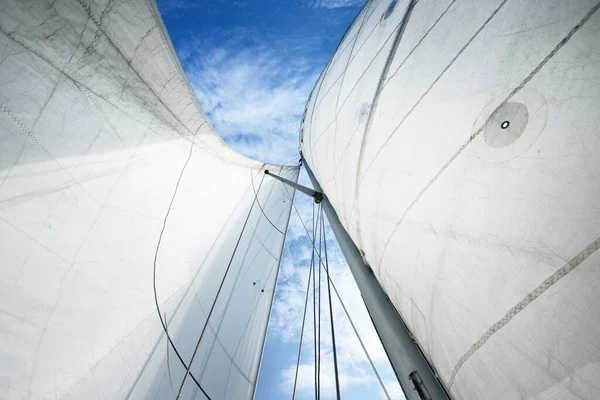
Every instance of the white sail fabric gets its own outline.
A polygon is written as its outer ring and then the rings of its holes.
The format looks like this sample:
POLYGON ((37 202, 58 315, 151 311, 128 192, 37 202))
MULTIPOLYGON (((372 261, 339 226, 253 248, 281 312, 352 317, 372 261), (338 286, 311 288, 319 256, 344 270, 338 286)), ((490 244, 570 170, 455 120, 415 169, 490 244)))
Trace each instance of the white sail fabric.
POLYGON ((369 0, 349 30, 309 98, 301 139, 303 154, 345 226, 451 395, 459 399, 539 399, 600 398, 600 296, 600 176, 600 85, 600 5, 595 1, 403 1, 369 0))
POLYGON ((264 176, 264 168, 296 181, 299 168, 268 166, 233 153, 212 130, 185 78, 154 3, 143 0, 115 1, 68 0, 40 1, 0 0, 0 398, 140 398, 175 398, 186 372, 175 351, 189 364, 208 315, 210 319, 186 380, 182 398, 212 399, 249 399, 253 395, 291 202, 282 183, 264 176), (158 315, 159 311, 175 347, 170 346, 158 315))

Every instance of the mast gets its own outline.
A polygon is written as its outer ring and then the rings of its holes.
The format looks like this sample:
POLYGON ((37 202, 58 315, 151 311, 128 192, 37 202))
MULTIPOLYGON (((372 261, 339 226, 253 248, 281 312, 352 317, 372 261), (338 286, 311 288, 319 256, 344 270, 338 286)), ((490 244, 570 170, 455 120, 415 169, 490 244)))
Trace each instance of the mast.
POLYGON ((322 206, 362 296, 363 300, 398 380, 408 400, 434 400, 449 399, 448 395, 422 353, 409 330, 370 269, 364 262, 360 252, 341 223, 335 210, 306 162, 304 161, 304 166, 314 187, 317 192, 323 193, 321 201, 322 206))

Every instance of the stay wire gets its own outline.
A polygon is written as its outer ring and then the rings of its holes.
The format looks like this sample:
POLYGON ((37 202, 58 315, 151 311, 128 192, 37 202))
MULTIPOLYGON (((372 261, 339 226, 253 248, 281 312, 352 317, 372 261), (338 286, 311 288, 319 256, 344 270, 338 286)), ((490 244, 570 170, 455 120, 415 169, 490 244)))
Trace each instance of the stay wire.
MULTIPOLYGON (((265 174, 263 174, 262 178, 255 196, 241 231, 222 279, 208 314, 204 325, 199 337, 190 361, 183 378, 177 394, 176 399, 180 398, 188 376, 191 376, 190 370, 204 334, 206 330, 224 284, 236 253, 238 247, 241 241, 251 214, 261 189, 265 174)), ((202 392, 208 397, 203 389, 202 392)))
MULTIPOLYGON (((355 334, 367 358, 372 369, 375 374, 382 389, 387 399, 390 400, 391 398, 384 384, 382 379, 377 370, 374 363, 369 354, 364 343, 361 338, 355 325, 341 297, 333 280, 329 277, 328 281, 333 289, 337 297, 341 304, 345 314, 348 319, 355 334)), ((308 229, 301 216, 294 202, 292 204, 295 211, 309 239, 312 243, 313 249, 315 249, 315 244, 310 234, 308 229)), ((286 188, 286 193, 289 195, 286 188)), ((328 269, 325 270, 328 272, 328 269)), ((284 186, 286 185, 282 183, 284 186)))
POLYGON ((308 301, 309 297, 312 272, 312 259, 311 261, 311 268, 309 268, 309 274, 307 283, 305 300, 302 323, 300 340, 297 358, 297 361, 294 382, 292 400, 295 400, 295 398, 297 383, 298 373, 300 360, 302 347, 304 332, 306 318, 308 301))
MULTIPOLYGON (((317 326, 316 299, 316 275, 315 264, 314 260, 316 251, 315 246, 313 246, 312 253, 312 258, 313 262, 311 262, 312 267, 313 271, 312 279, 313 293, 313 337, 314 359, 314 373, 315 399, 318 399, 318 380, 317 357, 317 326)), ((318 213, 315 221, 314 203, 313 205, 313 244, 316 239, 316 229, 318 225, 318 213)))
POLYGON ((320 266, 322 262, 322 248, 321 244, 322 240, 322 235, 321 224, 318 223, 320 217, 322 222, 322 208, 320 204, 317 208, 317 222, 319 225, 317 229, 319 229, 319 243, 318 258, 319 262, 317 266, 318 270, 318 283, 317 287, 318 293, 318 309, 317 307, 318 314, 317 318, 318 324, 318 328, 317 345, 318 349, 317 358, 317 367, 318 387, 317 400, 321 399, 320 398, 321 358, 321 270, 320 266))
POLYGON ((331 290, 330 288, 331 284, 329 270, 327 250, 326 239, 326 233, 322 207, 321 208, 321 219, 323 238, 325 266, 327 281, 327 289, 329 308, 330 321, 331 329, 332 345, 334 365, 335 376, 336 390, 336 396, 337 400, 340 400, 340 395, 339 374, 338 369, 337 354, 335 334, 333 314, 331 294, 331 290))

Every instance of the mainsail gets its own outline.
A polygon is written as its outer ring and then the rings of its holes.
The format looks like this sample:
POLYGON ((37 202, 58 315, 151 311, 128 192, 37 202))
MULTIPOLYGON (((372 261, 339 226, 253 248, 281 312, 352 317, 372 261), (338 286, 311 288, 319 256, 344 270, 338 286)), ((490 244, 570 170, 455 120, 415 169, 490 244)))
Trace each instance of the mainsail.
POLYGON ((184 75, 153 1, 92 1, 75 0, 41 1, 1 0, 0 9, 0 398, 174 398, 179 392, 182 398, 243 399, 253 395, 294 190, 275 180, 265 179, 265 169, 296 181, 299 168, 268 165, 244 158, 230 150, 212 130, 184 75))
POLYGON ((382 286, 451 397, 468 399, 551 398, 600 398, 600 297, 600 206, 600 142, 599 127, 600 4, 595 1, 425 1, 374 0, 367 3, 346 34, 310 96, 302 124, 301 145, 305 159, 347 231, 382 286))

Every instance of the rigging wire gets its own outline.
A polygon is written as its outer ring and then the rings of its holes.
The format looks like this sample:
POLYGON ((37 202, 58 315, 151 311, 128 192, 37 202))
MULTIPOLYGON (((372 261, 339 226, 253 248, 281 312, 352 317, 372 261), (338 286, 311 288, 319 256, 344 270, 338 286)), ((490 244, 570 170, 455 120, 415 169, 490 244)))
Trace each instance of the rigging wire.
MULTIPOLYGON (((314 263, 315 255, 315 248, 313 245, 312 254, 312 260, 311 264, 313 271, 312 277, 313 295, 313 335, 314 357, 314 371, 315 377, 314 381, 315 391, 315 399, 319 400, 318 399, 318 380, 317 357, 317 323, 316 316, 317 318, 316 309, 316 280, 315 261, 314 263)), ((318 212, 316 222, 315 224, 314 214, 315 216, 314 207, 314 203, 313 206, 313 235, 314 237, 313 244, 316 239, 316 229, 318 225, 318 212)))
POLYGON ((329 308, 330 321, 331 329, 332 343, 334 366, 336 389, 336 396, 337 400, 340 400, 340 393, 339 376, 337 358, 337 353, 335 335, 334 323, 332 306, 331 291, 330 287, 331 285, 329 270, 327 251, 325 226, 322 207, 321 208, 321 229, 323 236, 324 251, 325 261, 325 267, 327 282, 327 289, 329 308))
MULTIPOLYGON (((333 289, 341 305, 362 348, 364 353, 367 358, 372 369, 375 374, 382 389, 387 399, 390 400, 391 398, 385 386, 381 377, 378 372, 376 367, 367 350, 349 313, 331 277, 329 277, 328 281, 333 289)), ((292 202, 293 207, 310 241, 312 240, 309 232, 293 200, 292 202)), ((313 249, 315 248, 314 240, 312 243, 313 249)), ((285 188, 286 192, 289 197, 289 192, 285 188)), ((282 183, 284 186, 286 185, 282 183)))
MULTIPOLYGON (((251 214, 252 214, 252 210, 258 198, 258 194, 260 191, 265 175, 263 174, 258 190, 255 194, 254 199, 251 206, 241 231, 222 279, 209 312, 202 330, 199 337, 190 361, 183 378, 177 394, 176 399, 180 398, 188 376, 192 376, 190 370, 204 334, 208 326, 211 317, 226 279, 242 237, 251 214)), ((201 391, 208 397, 204 390, 201 391)))
MULTIPOLYGON (((255 189, 253 177, 253 174, 251 174, 251 182, 256 201, 260 209, 262 214, 271 225, 274 229, 275 229, 280 233, 285 236, 285 233, 274 224, 273 223, 268 217, 264 211, 257 196, 257 193, 255 189)), ((279 170, 280 175, 283 170, 283 167, 279 170)), ((263 175, 263 180, 264 178, 264 173, 263 175)), ((259 185, 259 189, 260 191, 260 187, 259 185)), ((262 179, 261 182, 262 184, 262 179)))
MULTIPOLYGON (((305 325, 308 301, 309 296, 311 279, 312 273, 312 265, 309 269, 309 274, 307 284, 305 301, 303 315, 302 325, 300 339, 299 347, 298 351, 296 368, 293 389, 292 400, 296 399, 295 398, 297 383, 298 374, 300 359, 303 340, 304 330, 305 325)), ((312 260, 311 263, 312 264, 312 260)))
POLYGON ((317 361, 317 387, 318 385, 317 400, 321 399, 320 398, 320 389, 321 367, 321 270, 320 266, 322 262, 321 258, 322 256, 321 239, 322 241, 322 230, 320 229, 319 218, 321 218, 322 223, 322 207, 320 204, 317 208, 317 221, 319 232, 319 243, 318 258, 319 262, 317 266, 318 270, 318 309, 318 318, 317 316, 318 325, 317 348, 318 346, 317 361))

